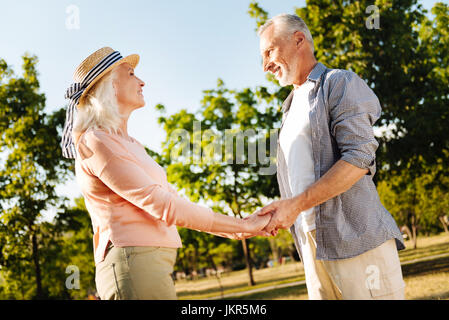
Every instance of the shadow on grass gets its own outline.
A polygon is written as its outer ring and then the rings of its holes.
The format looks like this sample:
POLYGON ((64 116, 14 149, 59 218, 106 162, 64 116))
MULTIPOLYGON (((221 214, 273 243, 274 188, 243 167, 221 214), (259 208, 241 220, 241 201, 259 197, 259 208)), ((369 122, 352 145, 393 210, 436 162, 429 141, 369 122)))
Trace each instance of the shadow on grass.
POLYGON ((307 289, 305 284, 290 287, 274 289, 262 292, 255 293, 227 299, 222 300, 265 300, 284 299, 285 297, 298 296, 307 294, 307 289))
MULTIPOLYGON (((223 290, 225 294, 230 293, 229 291, 235 290, 241 288, 245 288, 245 291, 261 287, 261 285, 266 286, 273 284, 277 284, 281 282, 289 282, 302 280, 304 276, 300 276, 297 274, 288 276, 267 280, 256 281, 256 286, 252 287, 248 286, 247 282, 240 283, 227 285, 223 285, 223 290)), ((213 294, 218 296, 221 292, 218 286, 218 280, 217 283, 217 287, 209 288, 202 290, 198 290, 184 291, 177 293, 178 298, 183 298, 183 297, 195 295, 195 296, 206 295, 211 295, 213 294)))
MULTIPOLYGON (((244 295, 237 297, 229 298, 231 299, 254 300, 267 300, 292 298, 307 294, 306 284, 285 288, 281 288, 250 294, 244 295)), ((449 257, 442 257, 427 261, 418 262, 403 266, 402 267, 404 278, 405 276, 420 275, 437 272, 449 272, 449 257)), ((442 293, 414 298, 418 300, 428 300, 449 299, 449 292, 444 292, 442 293)))
POLYGON ((443 257, 437 258, 432 260, 419 262, 407 265, 403 265, 402 268, 403 276, 408 276, 420 274, 424 275, 424 274, 437 271, 440 272, 449 272, 449 257, 443 257))
POLYGON ((446 292, 432 295, 418 297, 413 300, 442 300, 449 299, 449 291, 446 292))
POLYGON ((427 256, 436 255, 447 252, 449 252, 449 244, 447 243, 439 243, 441 244, 437 244, 415 249, 406 249, 402 251, 399 251, 399 255, 402 262, 406 262, 406 261, 427 256))

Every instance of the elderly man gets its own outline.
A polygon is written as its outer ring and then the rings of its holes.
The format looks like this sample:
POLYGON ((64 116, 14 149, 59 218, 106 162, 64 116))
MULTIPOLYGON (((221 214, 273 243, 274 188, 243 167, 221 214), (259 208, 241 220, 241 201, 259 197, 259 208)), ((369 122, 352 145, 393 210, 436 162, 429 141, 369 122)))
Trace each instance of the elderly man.
POLYGON ((259 211, 259 216, 272 212, 272 218, 265 230, 274 233, 279 228, 289 227, 304 266, 309 299, 404 299, 404 283, 397 250, 404 249, 402 235, 390 213, 382 206, 372 179, 375 172, 375 152, 378 146, 373 133, 373 125, 380 116, 381 110, 377 97, 364 81, 351 71, 328 68, 315 60, 312 36, 303 20, 295 15, 282 14, 271 19, 259 29, 260 45, 264 71, 273 73, 281 86, 293 85, 294 89, 282 105, 283 117, 279 135, 277 175, 282 199, 272 203, 259 211))

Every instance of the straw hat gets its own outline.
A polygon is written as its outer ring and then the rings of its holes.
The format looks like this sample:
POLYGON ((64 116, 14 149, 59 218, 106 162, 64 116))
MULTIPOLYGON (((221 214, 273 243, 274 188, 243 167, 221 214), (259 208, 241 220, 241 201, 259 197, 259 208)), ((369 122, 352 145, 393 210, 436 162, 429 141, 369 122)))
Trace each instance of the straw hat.
MULTIPOLYGON (((74 73, 73 77, 74 83, 82 83, 90 71, 96 66, 106 57, 116 51, 109 47, 103 47, 90 55, 77 67, 74 73)), ((138 54, 132 54, 123 58, 122 58, 111 65, 97 75, 95 77, 85 89, 79 99, 79 103, 82 104, 90 88, 104 76, 108 72, 117 66, 124 63, 129 63, 134 69, 138 63, 140 58, 138 54)))
POLYGON ((74 81, 66 91, 65 98, 70 100, 66 113, 66 117, 61 144, 63 157, 75 159, 76 155, 76 149, 72 139, 72 133, 75 111, 79 104, 83 102, 89 90, 96 83, 108 72, 117 66, 123 63, 129 63, 134 69, 139 61, 139 55, 134 54, 124 57, 117 51, 115 51, 109 47, 103 47, 89 56, 77 67, 73 76, 74 81))

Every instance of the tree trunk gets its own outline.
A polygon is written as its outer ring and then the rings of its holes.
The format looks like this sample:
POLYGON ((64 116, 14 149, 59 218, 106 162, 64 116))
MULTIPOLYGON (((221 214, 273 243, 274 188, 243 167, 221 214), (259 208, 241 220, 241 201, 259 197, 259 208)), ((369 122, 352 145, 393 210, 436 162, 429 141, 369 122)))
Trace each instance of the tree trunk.
POLYGON ((243 249, 245 257, 245 259, 248 271, 249 280, 248 285, 250 286, 254 286, 255 284, 255 282, 253 278, 252 267, 252 265, 250 257, 250 250, 246 239, 243 239, 242 242, 243 249))
POLYGON ((37 238, 35 231, 32 234, 32 256, 35 268, 36 279, 37 293, 37 299, 43 299, 42 281, 41 272, 39 261, 39 256, 37 238))
POLYGON ((215 264, 211 255, 209 253, 208 255, 208 259, 211 265, 215 271, 216 272, 215 275, 219 284, 220 289, 221 297, 224 298, 224 289, 221 282, 220 277, 218 270, 218 269, 215 264))
POLYGON ((413 225, 412 228, 412 237, 413 249, 416 249, 417 247, 417 237, 416 226, 413 225))
MULTIPOLYGON (((415 227, 415 232, 412 233, 412 232, 408 226, 407 225, 403 225, 401 229, 401 232, 405 232, 412 243, 414 247, 415 250, 416 248, 416 229, 415 227)), ((412 228, 413 230, 413 225, 412 228)))
POLYGON ((293 251, 292 250, 288 250, 288 254, 291 260, 291 262, 295 262, 294 255, 293 251))
POLYGON ((273 260, 277 262, 279 260, 279 256, 278 249, 276 245, 275 239, 272 237, 270 237, 269 240, 270 246, 273 256, 273 260))
POLYGON ((416 249, 417 247, 417 229, 416 220, 415 216, 412 216, 412 225, 411 223, 412 230, 412 234, 413 240, 412 238, 413 248, 416 249))
POLYGON ((444 216, 440 216, 439 219, 443 226, 445 233, 449 233, 448 227, 448 223, 447 225, 446 220, 444 216))

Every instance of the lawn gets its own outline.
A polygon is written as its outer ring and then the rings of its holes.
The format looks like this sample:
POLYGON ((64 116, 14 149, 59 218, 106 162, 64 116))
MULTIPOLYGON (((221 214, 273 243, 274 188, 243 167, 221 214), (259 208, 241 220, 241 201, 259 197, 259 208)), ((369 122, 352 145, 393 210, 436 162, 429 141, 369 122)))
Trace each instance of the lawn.
POLYGON ((214 277, 191 281, 185 280, 176 282, 176 286, 177 294, 179 299, 203 299, 221 295, 220 282, 223 289, 224 294, 234 293, 268 286, 304 280, 304 273, 302 263, 295 262, 293 263, 285 264, 277 267, 254 270, 253 274, 256 286, 248 287, 248 273, 246 269, 229 273, 222 276, 218 279, 214 277))
MULTIPOLYGON (((418 249, 412 249, 410 241, 406 241, 406 249, 399 252, 401 262, 412 262, 413 260, 447 253, 448 256, 428 261, 410 263, 403 266, 404 280, 406 284, 406 299, 449 299, 449 235, 442 233, 434 236, 418 238, 418 249)), ((208 278, 192 281, 183 280, 176 282, 176 288, 179 299, 202 299, 218 297, 222 294, 236 293, 263 287, 304 280, 304 273, 302 263, 298 262, 293 262, 287 264, 271 268, 255 270, 253 274, 257 286, 248 286, 248 277, 246 269, 229 273, 217 278, 208 278)), ((270 290, 231 298, 234 299, 307 299, 307 291, 304 284, 290 287, 270 290)))
POLYGON ((413 249, 412 246, 411 241, 405 241, 406 249, 399 251, 399 255, 402 263, 408 261, 421 258, 428 256, 441 254, 445 253, 449 253, 449 234, 445 233, 441 233, 438 235, 427 237, 418 237, 417 245, 417 249, 413 249))

